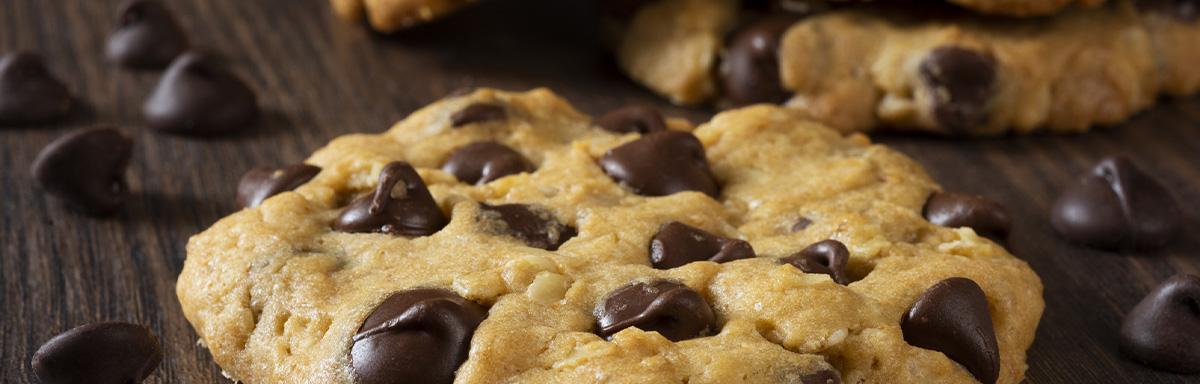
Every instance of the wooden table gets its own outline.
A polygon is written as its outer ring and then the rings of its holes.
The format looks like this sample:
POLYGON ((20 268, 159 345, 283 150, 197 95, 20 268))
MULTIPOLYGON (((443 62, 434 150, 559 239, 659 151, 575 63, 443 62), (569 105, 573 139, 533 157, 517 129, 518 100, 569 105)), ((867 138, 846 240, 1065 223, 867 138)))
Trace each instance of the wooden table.
MULTIPOLYGON (((517 90, 547 85, 592 114, 632 101, 658 103, 670 113, 703 122, 706 113, 669 107, 622 77, 599 44, 591 9, 574 0, 508 0, 487 2, 445 22, 386 38, 334 20, 323 0, 244 0, 168 1, 196 45, 219 53, 256 88, 267 113, 256 129, 236 136, 201 140, 150 133, 139 121, 140 104, 160 75, 155 72, 128 72, 104 63, 103 48, 118 0, 0 0, 0 52, 26 48, 41 52, 85 105, 70 120, 50 127, 0 131, 0 254, 0 376, 6 382, 33 382, 29 359, 40 344, 61 331, 91 321, 118 320, 149 324, 162 339, 167 358, 149 382, 182 383, 225 382, 182 314, 174 293, 174 282, 183 264, 186 239, 235 209, 235 182, 251 166, 297 162, 338 134, 380 131, 417 108, 461 87, 488 86, 517 90), (116 123, 138 141, 129 178, 137 197, 114 219, 95 219, 77 215, 48 200, 32 183, 27 170, 40 147, 67 131, 98 123, 116 123)), ((917 158, 948 189, 986 194, 1006 204, 1017 219, 1010 249, 1033 266, 1045 284, 1046 311, 1029 358, 1030 383, 1162 383, 1200 381, 1200 376, 1181 376, 1149 370, 1119 355, 1115 336, 1122 317, 1157 282, 1177 272, 1200 272, 1200 99, 1170 101, 1124 125, 1083 135, 959 141, 925 137, 881 136, 876 138, 917 158), (1164 250, 1141 254, 1115 254, 1070 245, 1053 234, 1046 215, 1056 193, 1101 156, 1124 152, 1170 187, 1184 205, 1189 222, 1181 238, 1164 250)))

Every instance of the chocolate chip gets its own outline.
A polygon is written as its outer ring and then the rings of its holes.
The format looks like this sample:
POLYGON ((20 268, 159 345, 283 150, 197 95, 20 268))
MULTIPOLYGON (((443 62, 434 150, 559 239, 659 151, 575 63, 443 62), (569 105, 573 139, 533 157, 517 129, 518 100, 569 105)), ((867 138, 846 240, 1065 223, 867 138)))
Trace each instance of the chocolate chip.
POLYGON ((1066 189, 1053 206, 1052 225, 1064 237, 1073 241, 1104 248, 1152 248, 1164 246, 1176 235, 1180 226, 1180 209, 1166 188, 1136 167, 1127 157, 1110 157, 1101 161, 1076 184, 1066 189))
POLYGON ((189 52, 178 57, 171 65, 143 105, 143 114, 147 124, 154 129, 166 132, 199 136, 219 134, 240 129, 249 125, 256 119, 259 112, 255 94, 242 80, 218 63, 215 58, 193 52, 189 52))
POLYGON ((35 54, 26 52, 8 53, 0 58, 0 125, 18 125, 46 123, 62 117, 67 113, 71 105, 71 96, 65 85, 50 73, 41 57, 35 54))
POLYGON ((969 133, 987 123, 990 114, 989 106, 994 93, 997 71, 997 61, 992 55, 965 48, 948 46, 933 49, 919 66, 919 74, 933 98, 932 111, 937 124, 943 129, 952 133, 969 133))
POLYGON ((601 158, 600 163, 605 172, 616 181, 621 182, 638 194, 648 196, 664 196, 683 191, 697 191, 716 198, 719 187, 708 166, 703 146, 697 138, 689 133, 677 131, 661 131, 645 135, 638 139, 610 150, 601 158))
POLYGON ((928 221, 934 224, 950 228, 969 227, 979 234, 1000 241, 1008 237, 1011 226, 1011 219, 1005 207, 997 202, 982 196, 961 193, 935 192, 927 201, 924 207, 924 215, 928 221))
POLYGON ((442 167, 442 170, 453 175, 462 182, 482 185, 505 176, 533 171, 534 167, 524 156, 505 145, 490 141, 484 141, 466 145, 455 150, 442 167))
POLYGON ((828 239, 810 245, 799 252, 778 260, 782 263, 787 263, 806 273, 821 274, 829 275, 834 282, 843 285, 849 284, 850 279, 846 271, 846 267, 850 256, 849 251, 845 245, 837 240, 828 239))
POLYGON ((803 230, 809 227, 813 222, 812 220, 805 217, 800 217, 793 225, 791 228, 791 232, 798 232, 803 230))
POLYGON ((800 384, 841 384, 841 378, 839 372, 832 370, 821 370, 813 373, 806 374, 800 377, 800 384))
POLYGON ((249 208, 256 207, 269 197, 287 191, 291 191, 309 181, 321 171, 320 167, 304 164, 295 164, 286 167, 275 169, 264 167, 255 168, 245 173, 239 182, 237 199, 239 205, 249 208))
POLYGON ((735 106, 763 103, 780 103, 786 100, 789 95, 782 85, 778 53, 783 33, 798 20, 794 15, 780 14, 763 18, 738 30, 729 40, 719 72, 725 94, 735 106))
POLYGON ((1138 304, 1129 313, 1125 318, 1120 331, 1120 348, 1125 354, 1142 363, 1155 368, 1182 373, 1200 373, 1200 276, 1180 274, 1165 281, 1151 292, 1138 304))
POLYGON ((100 216, 114 213, 125 201, 129 195, 125 173, 132 155, 133 141, 114 127, 102 126, 73 132, 54 140, 42 150, 32 164, 31 173, 37 184, 49 194, 71 207, 86 213, 100 216))
POLYGON ((43 344, 35 353, 32 359, 32 368, 39 381, 44 384, 73 384, 77 383, 116 384, 140 383, 156 369, 163 357, 158 338, 145 326, 118 322, 103 322, 80 326, 58 335, 43 344))
POLYGON ((640 105, 629 105, 611 111, 596 119, 594 124, 608 131, 619 133, 637 133, 644 134, 667 130, 666 122, 657 109, 640 105))
POLYGON ((938 282, 918 297, 902 318, 901 327, 905 341, 914 346, 941 352, 960 364, 983 384, 994 384, 998 379, 1000 363, 999 352, 986 295, 979 285, 970 279, 955 277, 938 282))
POLYGON ((474 332, 487 315, 487 309, 448 290, 423 288, 395 293, 380 304, 365 320, 353 340, 350 356, 356 384, 451 383, 459 366, 466 360, 474 332))
POLYGON ((149 0, 128 0, 120 6, 117 25, 108 38, 106 50, 107 60, 123 66, 133 68, 164 68, 188 48, 188 42, 185 34, 167 8, 157 1, 149 0))
POLYGON ((333 228, 339 231, 356 233, 373 232, 414 237, 431 235, 441 229, 449 222, 434 200, 423 181, 414 169, 408 163, 396 161, 388 164, 383 168, 376 189, 355 199, 341 212, 333 224, 333 228))
POLYGON ((556 220, 552 212, 542 207, 522 204, 512 204, 493 205, 480 204, 480 220, 503 224, 496 232, 503 233, 518 238, 531 247, 553 251, 578 233, 575 229, 556 220))
POLYGON ((755 257, 755 252, 749 243, 743 240, 718 236, 703 230, 678 222, 674 221, 663 225, 650 241, 650 260, 655 269, 667 269, 676 268, 693 262, 704 261, 710 261, 720 263, 755 257))
POLYGON ((686 286, 675 282, 660 280, 649 283, 634 283, 619 288, 609 295, 596 310, 600 336, 607 338, 626 328, 635 327, 647 332, 655 332, 672 341, 679 341, 704 336, 716 331, 717 327, 715 316, 708 304, 698 293, 686 286))
POLYGON ((451 117, 451 122, 453 127, 459 127, 470 124, 479 123, 497 120, 502 120, 507 118, 507 113, 504 107, 496 104, 482 103, 472 104, 461 110, 454 113, 451 117))

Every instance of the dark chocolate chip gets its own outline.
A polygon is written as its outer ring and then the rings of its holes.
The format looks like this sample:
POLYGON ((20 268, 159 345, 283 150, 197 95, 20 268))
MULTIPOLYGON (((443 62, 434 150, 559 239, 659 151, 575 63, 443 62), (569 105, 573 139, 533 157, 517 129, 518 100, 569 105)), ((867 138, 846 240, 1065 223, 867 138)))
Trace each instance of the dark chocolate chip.
POLYGON ((787 263, 806 273, 821 274, 829 275, 836 284, 847 285, 851 281, 846 271, 850 255, 849 251, 845 245, 837 240, 828 239, 810 245, 799 252, 780 259, 780 263, 787 263))
POLYGON ((453 127, 459 127, 470 124, 507 119, 507 113, 505 108, 501 105, 485 103, 472 104, 461 110, 454 113, 451 117, 451 122, 453 127))
POLYGON ((58 335, 48 341, 37 350, 32 359, 32 368, 39 381, 44 384, 70 384, 83 383, 106 384, 123 384, 140 383, 156 369, 163 357, 158 338, 146 326, 117 322, 103 322, 80 326, 58 335))
POLYGON ((807 374, 800 377, 800 384, 841 384, 841 378, 839 372, 832 370, 822 370, 807 374))
POLYGON ((912 305, 903 316, 901 326, 905 341, 914 346, 941 352, 961 365, 983 384, 994 384, 998 379, 1000 364, 999 352, 986 295, 980 286, 970 279, 955 277, 940 281, 925 291, 912 305))
POLYGON ((351 362, 356 384, 448 384, 453 382, 456 370, 466 360, 474 332, 487 315, 487 309, 448 290, 423 288, 395 293, 380 304, 365 320, 353 340, 351 351, 351 362))
POLYGON ((740 29, 729 40, 719 72, 725 94, 735 106, 763 103, 780 103, 786 100, 789 94, 783 87, 780 75, 778 51, 784 32, 797 21, 796 15, 780 14, 766 17, 740 29))
POLYGON ((989 106, 994 93, 997 74, 997 61, 992 55, 965 48, 948 46, 933 49, 919 66, 919 74, 933 98, 932 111, 937 124, 943 129, 952 133, 969 133, 986 124, 990 115, 989 106))
POLYGON ((156 130, 173 133, 200 136, 213 135, 242 129, 251 124, 257 118, 259 111, 255 94, 243 81, 212 57, 190 51, 180 56, 173 62, 143 105, 143 114, 148 126, 156 130))
POLYGON ((309 181, 321 171, 320 167, 304 164, 296 164, 276 169, 264 167, 257 167, 245 173, 239 182, 237 200, 241 206, 249 208, 258 206, 267 198, 286 191, 291 191, 309 181))
POLYGON ((106 56, 109 61, 129 68, 163 68, 170 64, 175 58, 186 50, 188 46, 186 35, 167 8, 157 1, 151 0, 128 0, 120 6, 117 24, 109 36, 106 49, 106 56))
POLYGON ((445 226, 448 220, 435 201, 417 172, 408 163, 396 161, 388 164, 382 169, 377 188, 372 192, 366 193, 352 201, 339 215, 333 224, 333 228, 339 231, 356 233, 373 232, 414 237, 431 235, 445 226))
POLYGON ((456 149, 442 166, 442 170, 453 175, 462 182, 481 185, 506 176, 535 170, 533 165, 520 153, 502 144, 490 141, 483 141, 470 144, 456 149))
POLYGON ((1182 373, 1200 373, 1200 276, 1180 274, 1165 281, 1151 292, 1128 313, 1122 325, 1120 335, 1120 348, 1125 354, 1142 363, 1155 368, 1182 373))
POLYGON ((46 123, 63 117, 71 107, 71 96, 65 85, 50 73, 41 57, 33 53, 26 52, 8 53, 0 58, 0 125, 18 125, 46 123))
POLYGON ((997 202, 982 196, 961 193, 935 192, 927 201, 924 207, 924 215, 928 221, 934 224, 950 228, 969 227, 981 235, 1001 241, 1007 238, 1010 231, 1012 221, 1005 207, 997 202))
POLYGON ((645 135, 638 139, 610 150, 601 158, 600 163, 606 173, 615 180, 623 183, 639 195, 652 196, 664 196, 683 191, 697 191, 717 198, 719 186, 708 165, 703 147, 699 140, 690 133, 677 131, 661 131, 645 135))
POLYGON ((1176 235, 1180 226, 1180 210, 1175 200, 1164 186, 1136 167, 1127 157, 1109 157, 1096 164, 1090 174, 1086 175, 1074 185, 1065 190, 1053 206, 1052 225, 1064 237, 1072 241, 1104 248, 1152 248, 1164 246, 1176 235))
POLYGON ((710 261, 720 263, 755 257, 755 252, 749 243, 743 240, 718 236, 703 230, 678 222, 674 221, 663 225, 651 240, 649 253, 651 264, 658 269, 667 269, 676 268, 693 262, 704 261, 710 261))
POLYGON ((813 224, 812 220, 805 217, 800 217, 793 225, 791 228, 791 232, 798 232, 803 230, 807 228, 812 224, 813 224))
POLYGON ((497 228, 497 232, 516 237, 531 247, 553 251, 578 233, 575 229, 558 221, 550 211, 542 207, 522 204, 511 204, 493 205, 480 204, 480 220, 496 223, 502 223, 501 227, 497 228))
POLYGON ((114 127, 102 126, 73 132, 56 139, 43 149, 32 164, 31 173, 37 184, 49 194, 71 207, 86 213, 100 216, 114 213, 125 201, 129 194, 125 174, 132 155, 133 141, 114 127))
POLYGON ((661 280, 650 283, 634 283, 619 288, 609 295, 596 310, 600 336, 607 338, 626 328, 635 327, 647 332, 655 332, 672 341, 679 341, 704 336, 716 331, 718 327, 712 310, 702 296, 685 285, 665 280, 661 280))
POLYGON ((594 124, 606 130, 617 133, 637 133, 644 134, 667 130, 666 122, 660 112, 656 108, 640 105, 629 105, 611 111, 596 119, 594 124))

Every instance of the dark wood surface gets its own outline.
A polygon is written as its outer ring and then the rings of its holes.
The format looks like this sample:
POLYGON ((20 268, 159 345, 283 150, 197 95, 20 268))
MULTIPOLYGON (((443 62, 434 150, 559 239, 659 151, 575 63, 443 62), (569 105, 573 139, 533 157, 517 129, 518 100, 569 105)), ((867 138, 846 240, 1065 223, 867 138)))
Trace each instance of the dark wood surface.
MULTIPOLYGON (((488 86, 518 90, 542 85, 552 88, 590 114, 632 101, 658 103, 672 114, 703 122, 706 113, 669 107, 623 78, 599 44, 591 10, 576 0, 492 0, 447 21, 386 38, 333 19, 324 0, 167 0, 196 45, 222 55, 257 90, 266 114, 254 130, 232 136, 205 140, 154 134, 139 122, 140 105, 160 74, 156 72, 126 72, 103 62, 104 37, 112 24, 116 0, 0 0, 0 52, 21 49, 41 51, 57 74, 69 83, 82 104, 69 120, 53 126, 0 130, 0 321, 0 382, 34 382, 28 362, 38 346, 56 333, 90 321, 119 320, 149 324, 162 339, 167 357, 149 383, 204 383, 225 381, 183 317, 173 287, 185 257, 186 239, 235 209, 235 182, 251 166, 295 163, 337 135, 360 131, 380 131, 417 108, 461 87, 488 86), (115 123, 138 141, 128 179, 137 196, 113 219, 94 219, 75 214, 48 200, 32 183, 27 169, 41 147, 66 131, 99 123, 115 123)), ((1017 219, 1010 250, 1030 263, 1044 281, 1047 309, 1029 356, 1029 383, 1155 383, 1200 382, 1200 376, 1180 376, 1146 369, 1122 357, 1116 349, 1116 332, 1123 314, 1159 281, 1177 272, 1200 272, 1200 99, 1170 100, 1124 125, 1075 136, 1043 136, 962 141, 926 137, 876 136, 922 162, 947 189, 982 193, 1005 203, 1017 219), (1164 251, 1120 255, 1071 245, 1054 236, 1046 212, 1057 193, 1100 156, 1126 153, 1176 192, 1188 218, 1183 235, 1164 251)))

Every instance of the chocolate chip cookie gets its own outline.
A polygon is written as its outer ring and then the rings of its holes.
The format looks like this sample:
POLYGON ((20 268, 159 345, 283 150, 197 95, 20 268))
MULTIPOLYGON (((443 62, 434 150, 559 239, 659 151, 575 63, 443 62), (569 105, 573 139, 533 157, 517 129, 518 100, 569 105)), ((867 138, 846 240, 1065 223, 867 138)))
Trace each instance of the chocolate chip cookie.
POLYGON ((880 6, 850 7, 807 16, 781 11, 748 10, 741 1, 729 0, 658 0, 637 8, 618 33, 617 54, 620 64, 632 78, 679 104, 714 104, 721 107, 766 103, 782 104, 805 112, 808 116, 842 131, 890 129, 976 136, 1040 131, 1079 132, 1094 126, 1115 124, 1152 105, 1159 95, 1188 95, 1200 89, 1200 72, 1192 65, 1200 59, 1200 28, 1194 3, 1174 0, 1120 1, 1093 8, 1074 8, 1052 17, 1025 19, 987 17, 968 12, 880 6))
POLYGON ((930 223, 925 206, 940 189, 913 160, 857 134, 847 135, 806 120, 795 110, 763 105, 728 111, 699 126, 654 113, 619 111, 634 118, 592 120, 546 89, 512 93, 485 89, 443 100, 417 111, 384 133, 341 136, 303 162, 320 171, 293 189, 282 189, 193 237, 176 290, 185 314, 218 364, 234 379, 247 383, 306 382, 337 383, 587 383, 837 383, 1020 382, 1043 306, 1041 282, 1026 264, 971 228, 979 224, 993 232, 995 209, 986 199, 960 199, 929 209, 955 228, 930 223), (485 118, 462 119, 464 112, 483 109, 485 118))
MULTIPOLYGON (((1044 16, 1054 14, 1070 7, 1095 7, 1103 4, 1106 0, 944 0, 949 3, 972 10, 972 11, 987 14, 1021 17, 1044 16)), ((841 2, 856 3, 870 0, 832 0, 841 2)), ((929 3, 931 0, 921 0, 920 2, 929 3)))
POLYGON ((431 21, 475 2, 475 0, 329 0, 335 13, 344 20, 352 22, 360 22, 365 18, 371 27, 377 31, 385 33, 394 32, 431 21))

